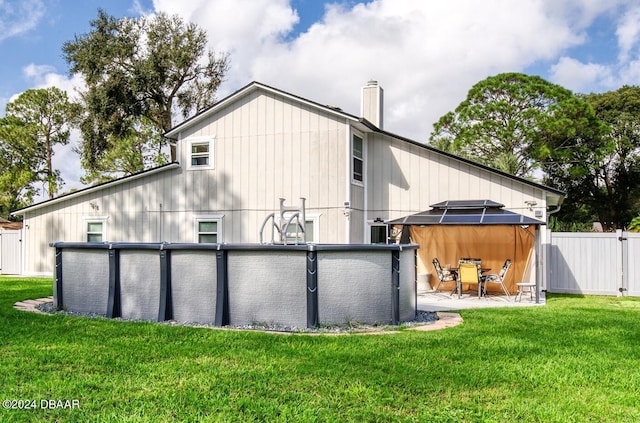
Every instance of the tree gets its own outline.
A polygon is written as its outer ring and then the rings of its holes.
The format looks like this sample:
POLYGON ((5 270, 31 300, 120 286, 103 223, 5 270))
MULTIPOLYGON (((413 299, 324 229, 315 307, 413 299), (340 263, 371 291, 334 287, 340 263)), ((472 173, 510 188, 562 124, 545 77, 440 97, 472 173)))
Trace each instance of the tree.
MULTIPOLYGON (((81 128, 84 139, 80 149, 83 167, 92 175, 98 175, 102 172, 118 172, 127 173, 143 170, 151 149, 155 151, 156 164, 166 163, 166 141, 161 135, 173 127, 172 115, 180 111, 185 118, 214 103, 216 91, 228 68, 228 55, 217 55, 212 51, 205 51, 207 40, 205 31, 190 23, 186 23, 179 17, 162 14, 136 19, 117 19, 100 10, 97 19, 91 22, 92 31, 64 44, 63 51, 72 73, 80 73, 84 78, 88 87, 82 92, 86 113, 81 128), (126 162, 127 166, 116 158, 115 150, 134 152, 139 156, 126 162), (150 126, 153 140, 148 140, 150 126)), ((173 150, 171 160, 175 159, 173 150)))
POLYGON ((640 216, 635 216, 631 221, 628 227, 628 230, 632 232, 640 232, 640 216))
POLYGON ((49 198, 53 198, 63 184, 58 171, 53 168, 52 160, 54 153, 54 146, 68 144, 71 128, 75 125, 80 112, 79 105, 69 100, 65 92, 55 87, 44 89, 31 89, 24 92, 15 100, 6 106, 6 116, 12 119, 6 128, 7 146, 11 145, 13 150, 18 149, 21 153, 23 164, 27 164, 33 176, 33 182, 38 181, 43 183, 49 198))
POLYGON ((599 131, 589 125, 599 126, 587 103, 574 96, 569 90, 538 77, 515 73, 503 73, 486 79, 474 85, 468 93, 466 98, 454 111, 446 114, 438 120, 430 137, 430 144, 443 150, 452 152, 514 175, 524 177, 531 177, 540 166, 542 161, 546 160, 554 153, 549 147, 551 140, 558 146, 557 140, 575 140, 581 138, 581 130, 599 131), (579 125, 575 125, 575 118, 581 119, 579 125))
POLYGON ((0 175, 0 216, 9 217, 10 212, 30 204, 35 193, 34 183, 37 179, 36 175, 32 168, 32 156, 29 149, 25 149, 22 141, 29 138, 25 131, 25 126, 23 122, 13 117, 0 117, 0 167, 2 171, 0 175))
POLYGON ((634 217, 640 215, 640 86, 624 86, 615 91, 584 96, 594 109, 597 116, 609 129, 602 144, 610 147, 600 150, 600 154, 591 155, 593 161, 588 168, 589 172, 578 174, 573 184, 568 178, 563 181, 550 168, 549 172, 554 181, 563 183, 570 191, 575 193, 575 202, 579 205, 584 205, 592 209, 606 231, 626 227, 634 217))

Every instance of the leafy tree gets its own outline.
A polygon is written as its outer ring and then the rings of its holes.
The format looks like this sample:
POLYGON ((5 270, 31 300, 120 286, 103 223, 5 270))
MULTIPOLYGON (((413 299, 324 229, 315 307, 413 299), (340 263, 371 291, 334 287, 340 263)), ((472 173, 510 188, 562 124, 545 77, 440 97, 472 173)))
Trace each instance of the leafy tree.
POLYGON ((628 230, 632 232, 640 232, 640 216, 635 216, 631 221, 628 227, 628 230))
POLYGON ((610 223, 618 220, 611 215, 610 197, 601 190, 601 174, 603 163, 607 163, 615 149, 615 144, 611 138, 609 126, 600 119, 587 97, 575 95, 568 90, 536 76, 529 76, 517 73, 507 73, 487 78, 472 87, 466 99, 455 110, 444 115, 436 124, 429 142, 437 148, 445 149, 500 170, 522 177, 541 177, 546 184, 567 192, 567 197, 561 210, 554 218, 554 225, 559 228, 576 228, 591 227, 593 221, 599 220, 605 228, 610 228, 610 223))
POLYGON ((611 148, 603 155, 595 156, 598 160, 590 166, 591 172, 584 177, 582 203, 592 208, 605 229, 625 228, 632 219, 640 213, 640 86, 624 86, 615 91, 598 94, 590 94, 584 97, 591 104, 597 115, 610 128, 606 139, 611 148))
MULTIPOLYGON (((151 149, 157 165, 166 162, 166 141, 160 135, 173 127, 172 116, 177 111, 186 117, 212 104, 215 98, 215 93, 228 68, 228 55, 217 56, 213 51, 205 51, 207 40, 205 31, 190 23, 185 23, 180 17, 162 14, 136 19, 117 19, 100 10, 97 19, 91 22, 92 31, 64 44, 63 51, 72 73, 79 73, 84 77, 87 87, 82 94, 86 111, 81 127, 84 140, 80 149, 83 166, 92 178, 103 172, 130 172, 143 170, 147 164, 151 149), (127 160, 122 161, 116 151, 127 151, 127 160), (153 140, 148 140, 150 126, 153 140)), ((175 159, 172 149, 171 160, 175 159)))
MULTIPOLYGON (((474 85, 468 93, 466 98, 455 110, 442 116, 434 126, 434 130, 430 136, 430 144, 445 151, 449 151, 503 171, 522 177, 531 177, 544 161, 555 153, 549 147, 550 143, 555 143, 555 148, 563 144, 557 140, 574 141, 580 138, 583 130, 599 132, 598 123, 587 103, 577 98, 568 90, 538 77, 517 73, 503 73, 486 79, 474 85), (579 125, 574 121, 580 119, 579 125)), ((563 148, 570 149, 571 145, 567 144, 563 148)))
POLYGON ((12 175, 25 183, 39 181, 43 183, 49 198, 53 198, 63 184, 58 171, 53 168, 52 160, 54 153, 54 146, 68 144, 71 129, 75 124, 80 112, 79 105, 69 100, 65 92, 55 87, 44 89, 31 89, 24 92, 15 100, 7 105, 6 110, 7 117, 12 118, 5 128, 5 133, 7 145, 11 151, 20 150, 22 155, 22 165, 29 165, 29 172, 20 165, 16 171, 23 176, 12 175), (27 181, 27 173, 32 173, 31 181, 27 181))
MULTIPOLYGON (((124 135, 118 142, 114 144, 100 156, 97 159, 94 167, 88 170, 86 175, 80 180, 85 183, 100 183, 108 181, 118 176, 118 173, 132 174, 144 169, 167 163, 167 158, 161 149, 163 142, 162 136, 154 125, 141 123, 137 130, 131 130, 128 135, 124 135)), ((145 122, 144 117, 140 121, 145 122)))
POLYGON ((32 158, 30 146, 23 145, 23 140, 29 140, 24 123, 17 118, 6 116, 0 119, 0 167, 2 171, 0 175, 0 216, 9 217, 10 212, 30 204, 36 191, 32 184, 38 179, 32 168, 32 158))

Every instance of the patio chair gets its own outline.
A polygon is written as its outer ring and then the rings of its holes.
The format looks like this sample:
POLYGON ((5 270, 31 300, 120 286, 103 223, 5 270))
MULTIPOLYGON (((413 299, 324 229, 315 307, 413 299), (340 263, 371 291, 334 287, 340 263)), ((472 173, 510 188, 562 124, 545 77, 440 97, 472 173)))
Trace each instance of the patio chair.
POLYGON ((439 281, 434 291, 438 292, 441 284, 447 282, 451 282, 456 281, 456 277, 453 273, 448 270, 444 270, 440 264, 438 259, 434 258, 432 262, 436 271, 439 281))
POLYGON ((483 289, 485 296, 487 292, 487 284, 489 283, 500 284, 503 291, 506 295, 508 300, 510 300, 510 295, 504 284, 505 277, 512 263, 511 259, 507 259, 503 266, 498 274, 491 274, 487 275, 484 279, 484 289, 483 289))
POLYGON ((478 286, 478 298, 481 294, 481 283, 478 266, 476 264, 467 262, 461 262, 459 265, 459 285, 466 284, 474 284, 478 286))

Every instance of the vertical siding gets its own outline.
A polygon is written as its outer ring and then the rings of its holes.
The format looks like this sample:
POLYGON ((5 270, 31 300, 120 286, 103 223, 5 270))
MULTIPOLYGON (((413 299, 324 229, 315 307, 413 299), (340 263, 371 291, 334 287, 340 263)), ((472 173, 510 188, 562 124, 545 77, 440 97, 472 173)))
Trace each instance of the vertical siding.
MULTIPOLYGON (((225 240, 235 242, 257 242, 261 223, 268 213, 277 211, 280 197, 288 199, 286 205, 298 205, 300 196, 307 198, 307 213, 320 215, 320 224, 327 229, 336 226, 340 222, 327 222, 336 214, 331 211, 341 207, 346 195, 336 173, 345 166, 344 149, 338 148, 344 141, 347 128, 345 122, 330 115, 319 114, 316 109, 306 107, 280 96, 259 91, 251 93, 237 102, 235 107, 212 116, 197 129, 190 132, 184 140, 182 154, 186 157, 188 136, 215 136, 216 157, 215 170, 201 173, 206 177, 216 179, 221 189, 208 205, 211 210, 225 215, 225 240)), ((324 234, 327 242, 344 242, 343 237, 335 238, 333 232, 328 235, 324 234)), ((201 182, 194 180, 196 187, 201 182)))
POLYGON ((623 269, 626 273, 625 279, 627 286, 626 285, 628 295, 633 296, 640 296, 640 264, 636 258, 640 257, 640 233, 624 233, 627 240, 625 245, 626 249, 624 252, 626 259, 627 266, 623 269))
POLYGON ((550 250, 548 254, 549 264, 549 270, 548 291, 553 292, 616 295, 622 284, 622 248, 618 233, 552 233, 549 246, 550 250))
POLYGON ((507 209, 534 218, 533 212, 526 207, 525 201, 534 199, 538 203, 537 207, 544 209, 545 205, 544 191, 521 183, 511 179, 415 145, 397 140, 383 134, 370 134, 368 138, 367 172, 368 178, 368 202, 367 207, 371 215, 379 215, 384 218, 396 218, 412 213, 427 210, 431 204, 448 200, 490 199, 503 203, 507 209))
POLYGON ((183 132, 180 137, 178 157, 183 165, 180 169, 168 170, 128 182, 124 182, 28 213, 25 217, 30 227, 25 233, 28 245, 26 269, 29 273, 50 273, 53 269, 53 252, 48 243, 60 241, 84 241, 85 218, 91 216, 107 216, 108 241, 156 242, 192 242, 194 238, 194 214, 223 214, 223 242, 258 242, 260 227, 267 214, 278 211, 280 197, 287 198, 287 205, 299 205, 301 196, 307 199, 307 214, 318 215, 322 243, 344 243, 345 218, 342 212, 343 201, 348 198, 340 178, 348 173, 349 159, 343 146, 349 129, 346 120, 282 96, 261 90, 250 92, 232 104, 183 132), (210 137, 214 139, 214 153, 213 168, 206 170, 187 170, 190 137, 210 137), (88 203, 98 204, 99 210, 92 209, 88 203))

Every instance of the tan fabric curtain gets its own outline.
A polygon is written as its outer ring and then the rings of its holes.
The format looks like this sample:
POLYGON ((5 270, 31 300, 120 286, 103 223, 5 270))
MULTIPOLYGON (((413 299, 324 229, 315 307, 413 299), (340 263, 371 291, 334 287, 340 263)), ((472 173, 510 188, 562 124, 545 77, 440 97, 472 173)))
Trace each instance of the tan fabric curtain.
MULTIPOLYGON (((512 294, 516 291, 516 282, 522 281, 530 253, 534 247, 535 239, 535 230, 533 226, 523 227, 516 225, 487 225, 483 226, 463 225, 431 225, 429 226, 411 226, 410 233, 412 242, 419 245, 418 256, 418 273, 428 273, 432 275, 429 281, 433 288, 438 283, 437 275, 432 263, 433 258, 438 258, 442 266, 450 265, 456 268, 459 259, 465 257, 478 258, 482 259, 482 267, 492 269, 487 273, 498 273, 507 258, 513 261, 504 284, 512 294)), ((500 287, 490 283, 490 292, 500 292, 500 287)), ((446 284, 445 289, 454 289, 454 282, 446 284)))

